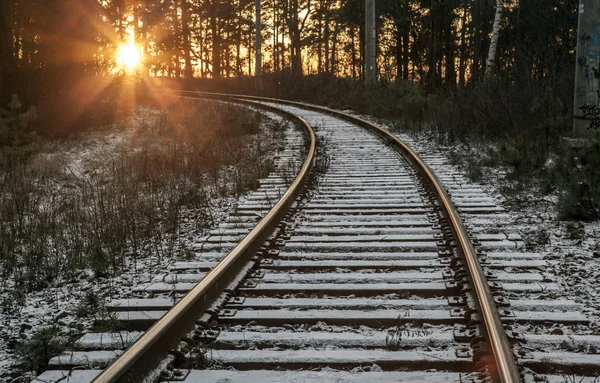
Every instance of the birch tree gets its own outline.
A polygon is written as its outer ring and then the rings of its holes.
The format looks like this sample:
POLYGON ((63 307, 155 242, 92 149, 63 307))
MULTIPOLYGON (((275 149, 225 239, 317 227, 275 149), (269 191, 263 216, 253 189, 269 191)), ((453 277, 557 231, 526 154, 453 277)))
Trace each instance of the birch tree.
POLYGON ((503 0, 497 0, 497 4, 496 9, 495 16, 490 44, 487 60, 486 62, 485 77, 489 77, 493 70, 495 60, 499 37, 501 18, 504 4, 503 0))

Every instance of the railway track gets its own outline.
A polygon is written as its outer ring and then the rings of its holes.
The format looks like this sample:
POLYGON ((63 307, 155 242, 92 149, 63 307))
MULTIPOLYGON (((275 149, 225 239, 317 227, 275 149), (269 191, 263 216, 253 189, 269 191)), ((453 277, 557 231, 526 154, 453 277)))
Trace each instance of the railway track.
MULTIPOLYGON (((578 336, 574 333, 589 322, 575 302, 551 298, 559 286, 545 279, 539 271, 545 266, 539 255, 519 252, 520 237, 479 227, 492 219, 502 220, 502 210, 480 190, 456 182, 453 174, 436 175, 400 141, 364 121, 304 105, 256 99, 248 102, 295 119, 304 127, 310 144, 299 174, 288 190, 290 176, 275 172, 239 208, 230 223, 214 231, 201 247, 197 260, 178 263, 152 283, 137 287, 138 298, 113 303, 109 306, 125 330, 108 334, 87 334, 80 344, 88 344, 88 351, 68 352, 54 359, 54 369, 37 378, 41 382, 68 376, 74 381, 117 382, 138 382, 146 375, 166 381, 203 382, 277 382, 298 381, 386 382, 412 380, 443 381, 567 381, 570 376, 592 382, 600 364, 597 355, 561 351, 561 343, 578 336), (79 365, 102 365, 112 361, 106 370, 75 370, 79 365), (457 207, 470 224, 468 231, 459 217, 457 207), (454 205, 440 183, 449 184, 454 205), (137 340, 126 352, 119 350, 137 340), (246 235, 263 214, 264 218, 246 235), (282 196, 272 211, 267 210, 282 196)), ((294 141, 287 156, 297 160, 301 145, 294 141)), ((427 158, 434 167, 441 159, 427 158)), ((599 342, 590 332, 586 339, 599 342)))

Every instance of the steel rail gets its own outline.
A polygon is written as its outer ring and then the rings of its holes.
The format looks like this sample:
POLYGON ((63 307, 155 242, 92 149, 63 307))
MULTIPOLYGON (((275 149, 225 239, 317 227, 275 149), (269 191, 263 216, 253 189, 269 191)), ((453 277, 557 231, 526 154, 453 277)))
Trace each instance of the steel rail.
MULTIPOLYGON (((506 383, 514 383, 522 381, 519 369, 499 313, 479 259, 463 223, 445 188, 431 169, 416 153, 401 140, 386 130, 361 118, 354 116, 325 107, 294 101, 272 99, 254 96, 236 95, 236 97, 263 102, 273 102, 290 105, 321 112, 340 117, 345 120, 359 125, 373 131, 389 143, 398 148, 407 155, 409 160, 425 175, 437 194, 437 199, 450 221, 452 229, 458 242, 468 268, 470 278, 478 302, 492 352, 496 365, 490 372, 494 379, 506 383)), ((231 95, 216 93, 185 91, 182 93, 192 93, 222 97, 231 97, 231 95)))
MULTIPOLYGON (((247 100, 240 100, 245 103, 286 115, 301 123, 309 139, 309 150, 305 161, 298 175, 286 192, 276 204, 247 236, 170 310, 119 357, 108 366, 94 379, 92 383, 108 383, 142 381, 142 377, 149 373, 154 365, 165 355, 170 348, 178 344, 181 338, 189 333, 193 328, 194 322, 217 298, 240 271, 241 266, 245 265, 250 255, 259 248, 267 237, 272 233, 276 226, 294 202, 302 187, 305 183, 314 164, 316 156, 316 136, 311 126, 302 118, 293 114, 247 100)), ((241 101, 228 95, 227 99, 241 101)))

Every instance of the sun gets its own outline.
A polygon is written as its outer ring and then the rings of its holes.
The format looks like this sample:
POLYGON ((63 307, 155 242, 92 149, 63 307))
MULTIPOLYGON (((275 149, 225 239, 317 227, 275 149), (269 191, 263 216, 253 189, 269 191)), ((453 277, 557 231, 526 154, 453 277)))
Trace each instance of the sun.
POLYGON ((133 70, 140 64, 141 60, 141 56, 140 49, 137 45, 133 43, 126 44, 128 45, 123 45, 118 49, 116 57, 118 64, 123 68, 129 71, 133 70))

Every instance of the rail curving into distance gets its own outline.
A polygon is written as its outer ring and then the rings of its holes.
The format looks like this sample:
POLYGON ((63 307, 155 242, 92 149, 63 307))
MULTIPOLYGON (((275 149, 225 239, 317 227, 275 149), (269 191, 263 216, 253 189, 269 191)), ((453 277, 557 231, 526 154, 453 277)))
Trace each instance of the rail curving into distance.
MULTIPOLYGON (((316 157, 316 138, 312 127, 300 117, 277 110, 277 113, 284 114, 302 125, 309 139, 309 150, 305 161, 297 177, 286 192, 277 203, 247 236, 186 295, 138 340, 92 381, 96 383, 123 382, 139 381, 131 377, 140 377, 149 372, 160 357, 192 329, 195 319, 208 309, 224 290, 232 281, 249 258, 272 232, 294 201, 307 179, 316 157)), ((255 103, 246 101, 246 103, 265 109, 274 109, 255 103)))
MULTIPOLYGON (((139 376, 147 373, 153 361, 157 360, 158 356, 174 344, 191 329, 195 318, 207 309, 229 283, 252 251, 257 249, 261 243, 277 225, 278 219, 284 215, 307 178, 315 158, 316 150, 314 133, 309 125, 298 116, 285 112, 285 114, 301 122, 310 138, 310 149, 302 170, 290 188, 276 205, 225 259, 220 263, 175 306, 120 357, 107 367, 93 382, 98 383, 126 382, 132 376, 139 376)), ((243 102, 263 108, 276 109, 255 102, 269 102, 290 105, 332 115, 358 125, 373 132, 389 144, 403 153, 416 170, 423 175, 434 191, 436 199, 444 215, 448 220, 458 246, 457 250, 467 266, 470 280, 481 315, 489 347, 494 358, 494 365, 487 366, 494 380, 507 383, 520 382, 521 378, 519 370, 486 277, 468 233, 456 209, 438 178, 424 161, 401 140, 385 130, 363 119, 324 107, 291 101, 250 96, 186 91, 175 93, 205 98, 216 98, 230 101, 243 102)))

